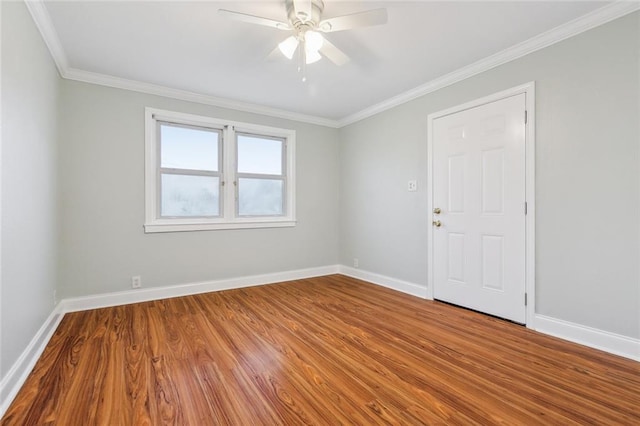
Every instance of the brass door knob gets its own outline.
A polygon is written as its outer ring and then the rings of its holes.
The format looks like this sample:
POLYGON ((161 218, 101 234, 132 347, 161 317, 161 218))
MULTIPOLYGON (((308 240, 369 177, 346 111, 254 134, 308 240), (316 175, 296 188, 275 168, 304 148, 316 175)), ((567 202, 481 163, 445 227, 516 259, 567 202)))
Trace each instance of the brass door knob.
POLYGON ((441 221, 437 220, 436 220, 432 222, 433 226, 437 227, 438 228, 442 226, 442 225, 441 221))
POLYGON ((434 214, 441 214, 441 209, 439 208, 434 208, 433 211, 434 214))

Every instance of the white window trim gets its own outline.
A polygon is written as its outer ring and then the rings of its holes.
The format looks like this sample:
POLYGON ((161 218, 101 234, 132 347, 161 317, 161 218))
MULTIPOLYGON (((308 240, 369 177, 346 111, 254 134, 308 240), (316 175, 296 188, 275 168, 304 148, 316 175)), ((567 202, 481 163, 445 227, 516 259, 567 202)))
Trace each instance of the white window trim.
POLYGON ((296 225, 295 206, 295 131, 271 127, 175 112, 146 107, 145 112, 145 220, 144 229, 146 233, 259 228, 292 227, 296 225), (221 130, 223 135, 222 178, 225 182, 221 201, 222 209, 220 218, 159 218, 158 210, 159 200, 157 172, 158 168, 157 121, 164 121, 212 128, 221 130), (236 164, 235 131, 280 138, 284 138, 286 142, 286 163, 285 206, 286 214, 282 216, 244 217, 236 217, 236 191, 234 187, 236 164))

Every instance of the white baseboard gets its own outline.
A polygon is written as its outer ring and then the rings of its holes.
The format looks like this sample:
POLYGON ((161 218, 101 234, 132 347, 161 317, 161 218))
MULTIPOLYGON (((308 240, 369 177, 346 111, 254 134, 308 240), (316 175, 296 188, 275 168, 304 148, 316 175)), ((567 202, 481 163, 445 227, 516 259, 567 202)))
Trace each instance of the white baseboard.
POLYGON ((60 304, 58 304, 37 332, 26 348, 7 373, 0 383, 0 418, 2 417, 22 386, 35 365, 58 326, 64 315, 60 308, 60 304))
POLYGON ((354 268, 343 265, 340 265, 338 272, 344 275, 370 282, 382 286, 411 295, 423 298, 427 298, 427 291, 426 286, 424 286, 409 282, 359 269, 354 268))
MULTIPOLYGON (((590 327, 536 314, 533 329, 539 332, 597 349, 634 360, 640 362, 640 340, 590 327)), ((340 264, 338 272, 344 275, 359 279, 422 298, 427 298, 427 289, 423 286, 382 275, 346 266, 340 264)))
POLYGON ((640 340, 574 323, 537 314, 535 320, 535 330, 539 332, 597 349, 614 354, 629 358, 636 361, 640 361, 640 340))
POLYGON ((314 277, 338 273, 338 265, 320 267, 242 277, 161 287, 146 288, 65 299, 61 301, 61 308, 63 312, 71 312, 108 307, 170 298, 240 288, 314 277))
POLYGON ((61 300, 40 329, 0 383, 0 418, 2 417, 22 386, 41 355, 65 313, 141 302, 210 292, 261 285, 339 273, 339 265, 328 266, 228 279, 187 284, 110 293, 61 300))
MULTIPOLYGON (((421 285, 342 265, 330 265, 320 267, 236 278, 179 285, 102 294, 83 297, 64 299, 57 305, 21 355, 0 383, 0 417, 2 417, 38 360, 65 313, 141 302, 267 284, 339 273, 422 298, 427 298, 426 286, 421 285)), ((536 314, 535 321, 535 329, 540 332, 632 359, 640 362, 640 340, 536 314)))

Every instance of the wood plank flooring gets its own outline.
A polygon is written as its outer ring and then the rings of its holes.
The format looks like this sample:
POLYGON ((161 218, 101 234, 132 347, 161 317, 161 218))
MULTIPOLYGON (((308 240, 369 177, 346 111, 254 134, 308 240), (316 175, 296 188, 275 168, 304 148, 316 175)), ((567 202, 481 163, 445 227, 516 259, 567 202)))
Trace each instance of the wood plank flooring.
POLYGON ((213 425, 462 424, 602 424, 640 425, 640 363, 549 337, 508 322, 437 302, 427 301, 339 275, 67 314, 23 387, 2 420, 2 425, 213 425))

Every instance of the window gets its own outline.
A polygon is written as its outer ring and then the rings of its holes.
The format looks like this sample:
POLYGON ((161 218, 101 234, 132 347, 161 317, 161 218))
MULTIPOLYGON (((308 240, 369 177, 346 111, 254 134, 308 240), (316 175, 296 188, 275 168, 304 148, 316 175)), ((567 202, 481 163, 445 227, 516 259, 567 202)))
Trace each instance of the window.
POLYGON ((287 141, 283 138, 275 138, 236 132, 237 164, 236 174, 237 178, 237 211, 239 216, 281 216, 285 209, 285 193, 286 183, 284 149, 287 141))
POLYGON ((160 206, 159 217, 164 218, 193 217, 219 217, 221 211, 220 207, 221 179, 220 155, 222 135, 220 130, 193 126, 180 125, 165 121, 157 120, 156 125, 159 151, 160 155, 159 168, 159 178, 160 206))
POLYGON ((205 117, 146 108, 145 178, 146 208, 145 232, 161 232, 295 226, 295 206, 294 165, 295 131, 213 119, 205 117))

